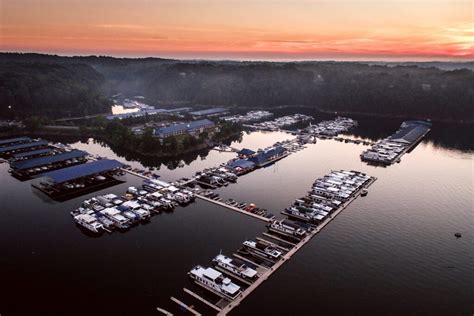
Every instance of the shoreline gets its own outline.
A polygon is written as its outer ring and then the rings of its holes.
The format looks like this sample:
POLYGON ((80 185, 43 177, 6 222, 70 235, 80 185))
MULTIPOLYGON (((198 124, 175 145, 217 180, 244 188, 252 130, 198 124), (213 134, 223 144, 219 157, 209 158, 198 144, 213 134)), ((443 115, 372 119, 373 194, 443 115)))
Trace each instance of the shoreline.
POLYGON ((130 150, 130 149, 110 142, 99 133, 94 133, 92 130, 85 133, 76 126, 46 126, 42 128, 34 131, 30 131, 25 129, 17 129, 6 132, 0 132, 0 136, 1 138, 5 137, 33 135, 41 137, 56 136, 64 136, 84 138, 93 138, 105 143, 109 147, 113 148, 113 147, 126 152, 130 154, 140 156, 144 158, 150 158, 165 159, 176 158, 206 150, 211 150, 217 143, 226 141, 238 136, 242 131, 230 135, 224 138, 213 141, 207 141, 182 151, 178 152, 145 153, 141 151, 130 150))

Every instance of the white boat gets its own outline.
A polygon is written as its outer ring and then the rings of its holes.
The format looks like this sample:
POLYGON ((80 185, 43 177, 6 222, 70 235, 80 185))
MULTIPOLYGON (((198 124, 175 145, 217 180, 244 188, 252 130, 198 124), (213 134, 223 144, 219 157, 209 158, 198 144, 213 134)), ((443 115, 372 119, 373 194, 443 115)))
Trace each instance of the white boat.
POLYGON ((238 259, 234 259, 221 254, 219 254, 212 260, 216 265, 223 268, 240 277, 247 279, 255 279, 257 276, 257 271, 247 266, 244 261, 238 259))
POLYGON ((199 285, 205 288, 209 289, 213 292, 219 295, 227 298, 233 300, 241 293, 240 287, 232 282, 229 278, 225 277, 222 273, 214 269, 210 268, 205 268, 198 265, 191 270, 188 274, 199 285))
POLYGON ((125 229, 129 228, 130 222, 130 220, 123 216, 119 210, 115 208, 108 208, 101 211, 100 212, 112 221, 114 222, 114 223, 118 228, 125 229))
POLYGON ((293 236, 299 238, 303 238, 307 233, 306 229, 303 228, 299 225, 291 221, 284 219, 280 220, 276 220, 272 221, 269 225, 269 229, 275 232, 285 234, 283 235, 288 235, 293 236))
POLYGON ((96 233, 100 233, 103 229, 103 225, 97 221, 97 219, 93 216, 89 214, 79 214, 74 217, 75 222, 80 225, 84 227, 90 231, 96 233))
POLYGON ((138 189, 135 187, 132 186, 127 189, 127 193, 134 194, 132 195, 137 195, 138 193, 138 189))
POLYGON ((151 216, 150 212, 144 209, 143 209, 141 204, 134 200, 130 201, 129 201, 122 203, 121 207, 128 210, 132 212, 138 216, 140 220, 146 220, 150 218, 151 216))
POLYGON ((182 192, 178 192, 174 194, 174 198, 178 203, 183 205, 187 204, 191 202, 191 198, 186 194, 180 193, 182 192))
POLYGON ((247 249, 260 255, 274 260, 278 260, 282 255, 282 252, 277 249, 278 248, 271 246, 273 245, 266 244, 256 241, 246 240, 243 244, 247 249))

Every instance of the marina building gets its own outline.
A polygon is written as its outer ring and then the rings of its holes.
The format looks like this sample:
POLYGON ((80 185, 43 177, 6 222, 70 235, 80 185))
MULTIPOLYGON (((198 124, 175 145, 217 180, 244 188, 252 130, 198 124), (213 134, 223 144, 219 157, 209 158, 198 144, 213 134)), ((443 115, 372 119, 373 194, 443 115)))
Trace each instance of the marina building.
POLYGON ((283 147, 281 146, 277 146, 270 149, 264 150, 259 152, 253 156, 247 159, 252 162, 257 166, 261 167, 280 159, 284 157, 285 157, 286 151, 287 150, 283 147))
POLYGON ((222 115, 227 113, 230 111, 226 108, 219 107, 217 108, 213 108, 202 110, 197 111, 189 112, 189 114, 196 118, 209 117, 218 115, 222 115))
POLYGON ((193 108, 187 107, 181 107, 183 108, 167 109, 142 109, 134 112, 126 113, 114 114, 106 116, 106 120, 122 119, 138 117, 142 117, 148 115, 170 114, 178 114, 190 111, 193 108))
POLYGON ((215 123, 207 119, 202 119, 204 120, 200 120, 184 123, 179 123, 157 129, 154 130, 154 136, 161 138, 165 138, 171 136, 176 136, 186 134, 190 134, 196 136, 205 131, 208 132, 215 132, 217 127, 215 123))

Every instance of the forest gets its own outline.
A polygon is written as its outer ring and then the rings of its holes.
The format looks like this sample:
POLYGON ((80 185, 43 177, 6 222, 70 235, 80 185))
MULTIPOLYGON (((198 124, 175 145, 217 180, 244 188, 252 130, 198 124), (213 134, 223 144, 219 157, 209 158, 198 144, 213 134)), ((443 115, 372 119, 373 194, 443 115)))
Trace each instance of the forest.
POLYGON ((237 111, 253 108, 272 108, 290 106, 301 106, 319 111, 334 111, 351 113, 420 118, 439 120, 474 122, 474 83, 473 62, 450 67, 449 63, 443 68, 418 63, 402 64, 372 64, 359 62, 289 62, 184 61, 153 58, 133 59, 105 57, 65 57, 35 54, 6 54, 0 54, 0 102, 2 106, 0 113, 2 117, 22 116, 34 114, 55 117, 79 116, 107 112, 112 96, 119 94, 128 97, 139 95, 144 96, 146 104, 167 108, 178 106, 225 106, 237 111))

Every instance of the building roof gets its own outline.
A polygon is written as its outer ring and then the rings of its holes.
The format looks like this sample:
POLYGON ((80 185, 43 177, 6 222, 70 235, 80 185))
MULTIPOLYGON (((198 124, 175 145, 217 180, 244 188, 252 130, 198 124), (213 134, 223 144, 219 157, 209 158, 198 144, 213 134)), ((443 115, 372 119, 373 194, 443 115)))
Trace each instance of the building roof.
POLYGON ((139 117, 147 115, 152 115, 169 112, 165 109, 145 109, 137 111, 126 113, 115 114, 106 116, 107 120, 112 120, 116 118, 121 119, 133 117, 139 117))
POLYGON ((23 170, 33 168, 50 164, 54 163, 63 162, 67 160, 76 158, 83 157, 87 154, 85 151, 77 150, 73 150, 69 152, 65 152, 53 155, 31 159, 18 161, 11 163, 11 168, 18 170, 23 170))
POLYGON ((254 151, 250 149, 244 148, 237 152, 240 155, 250 156, 256 153, 254 152, 256 151, 254 151))
POLYGON ((254 156, 248 159, 248 160, 253 162, 258 165, 265 163, 268 159, 274 156, 279 155, 286 151, 286 149, 281 146, 277 146, 268 150, 259 152, 254 156))
POLYGON ((44 173, 41 176, 49 178, 55 183, 61 183, 100 173, 108 171, 121 167, 122 165, 119 161, 115 160, 103 159, 83 164, 57 170, 44 173))
POLYGON ((182 107, 180 108, 169 109, 166 111, 170 113, 179 112, 186 112, 191 110, 193 108, 189 107, 182 107))
POLYGON ((44 146, 48 145, 48 142, 44 140, 39 140, 41 141, 34 141, 32 142, 19 144, 0 148, 0 153, 10 152, 10 151, 27 148, 34 147, 44 146))
POLYGON ((236 168, 238 167, 244 169, 250 168, 254 166, 256 164, 253 162, 248 160, 240 159, 239 160, 235 160, 230 163, 230 165, 232 168, 236 168))
POLYGON ((8 144, 16 143, 21 142, 31 141, 31 138, 27 137, 16 137, 18 138, 13 138, 0 140, 0 146, 8 144))
POLYGON ((20 153, 12 155, 15 159, 27 157, 31 156, 44 154, 49 153, 53 150, 50 148, 44 148, 46 149, 42 149, 30 151, 20 153))
POLYGON ((202 110, 190 112, 191 115, 202 116, 206 115, 210 115, 226 112, 229 110, 226 108, 222 108, 218 107, 220 108, 213 108, 202 110))
POLYGON ((207 119, 203 119, 203 120, 192 121, 187 123, 180 123, 172 125, 167 127, 163 127, 159 129, 155 130, 155 135, 170 134, 171 134, 182 131, 193 131, 194 129, 198 129, 207 126, 212 125, 216 124, 215 123, 207 119))
POLYGON ((431 125, 429 122, 419 121, 406 121, 402 123, 401 128, 396 132, 396 133, 389 137, 391 140, 396 142, 411 143, 415 142, 417 140, 430 129, 431 125))

